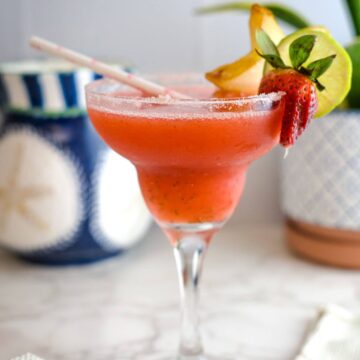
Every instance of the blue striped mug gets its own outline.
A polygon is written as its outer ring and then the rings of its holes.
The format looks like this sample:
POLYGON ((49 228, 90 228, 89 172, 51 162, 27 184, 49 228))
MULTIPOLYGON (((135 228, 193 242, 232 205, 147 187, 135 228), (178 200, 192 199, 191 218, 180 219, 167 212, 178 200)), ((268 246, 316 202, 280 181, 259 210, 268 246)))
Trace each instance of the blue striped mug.
POLYGON ((136 243, 143 237, 151 221, 137 184, 135 170, 128 161, 107 149, 92 127, 85 110, 84 87, 88 82, 100 76, 86 69, 73 67, 65 63, 36 61, 0 64, 0 97, 3 120, 0 141, 0 246, 27 260, 47 264, 69 264, 89 262, 106 258, 120 253, 136 243))

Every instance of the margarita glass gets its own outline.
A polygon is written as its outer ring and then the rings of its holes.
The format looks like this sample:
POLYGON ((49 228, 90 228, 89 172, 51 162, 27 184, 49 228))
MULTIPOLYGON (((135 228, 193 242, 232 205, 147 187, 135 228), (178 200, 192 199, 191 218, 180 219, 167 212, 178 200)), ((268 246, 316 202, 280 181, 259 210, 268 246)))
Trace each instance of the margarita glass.
POLYGON ((239 201, 244 187, 246 172, 250 163, 268 152, 278 144, 284 108, 283 93, 278 93, 242 98, 223 99, 211 98, 215 88, 199 75, 164 75, 151 78, 156 82, 194 98, 178 100, 167 97, 149 97, 136 90, 111 80, 97 80, 86 87, 87 105, 90 118, 99 134, 110 147, 131 161, 135 165, 144 198, 152 214, 169 239, 173 247, 178 271, 182 304, 181 336, 178 359, 203 359, 203 349, 199 333, 196 309, 199 279, 206 249, 212 237, 230 217, 239 201))

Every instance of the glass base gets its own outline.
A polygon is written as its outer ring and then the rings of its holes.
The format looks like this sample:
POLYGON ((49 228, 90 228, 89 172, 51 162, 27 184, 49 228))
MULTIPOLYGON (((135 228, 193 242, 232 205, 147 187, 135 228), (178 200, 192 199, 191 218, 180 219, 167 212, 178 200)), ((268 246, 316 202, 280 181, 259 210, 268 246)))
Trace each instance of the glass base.
POLYGON ((205 355, 189 356, 180 355, 175 359, 178 360, 210 360, 209 358, 205 357, 205 355))
POLYGON ((232 357, 214 356, 207 355, 201 354, 203 355, 192 356, 188 356, 178 355, 177 357, 173 358, 170 359, 172 360, 213 360, 238 360, 238 357, 232 357))

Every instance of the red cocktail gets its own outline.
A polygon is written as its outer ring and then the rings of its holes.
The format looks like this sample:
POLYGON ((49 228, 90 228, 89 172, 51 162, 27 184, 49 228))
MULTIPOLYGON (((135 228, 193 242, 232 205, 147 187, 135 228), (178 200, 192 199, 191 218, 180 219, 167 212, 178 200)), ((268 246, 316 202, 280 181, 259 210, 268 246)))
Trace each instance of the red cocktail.
POLYGON ((213 235, 232 214, 242 194, 247 169, 250 163, 268 152, 279 142, 284 106, 281 93, 277 93, 238 99, 222 99, 210 98, 215 89, 198 76, 174 76, 156 77, 157 82, 191 96, 195 100, 181 100, 147 97, 135 90, 109 80, 100 80, 87 86, 87 103, 90 117, 96 129, 108 145, 135 165, 138 173, 139 181, 146 202, 155 219, 167 234, 174 248, 181 284, 180 288, 183 300, 183 315, 180 351, 180 358, 198 358, 202 353, 195 310, 197 285, 205 249, 213 235))

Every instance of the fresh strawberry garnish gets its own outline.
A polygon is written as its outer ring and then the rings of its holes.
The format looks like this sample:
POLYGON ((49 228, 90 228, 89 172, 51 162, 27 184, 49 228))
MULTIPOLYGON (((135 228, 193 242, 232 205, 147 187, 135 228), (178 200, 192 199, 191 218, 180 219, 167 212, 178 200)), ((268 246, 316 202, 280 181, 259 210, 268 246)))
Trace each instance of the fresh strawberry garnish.
POLYGON ((289 46, 289 56, 292 63, 292 67, 286 65, 281 58, 277 48, 270 38, 263 30, 259 30, 256 35, 258 44, 261 51, 260 55, 272 66, 273 70, 269 71, 262 79, 259 88, 259 93, 268 93, 282 91, 286 93, 285 98, 285 109, 280 138, 280 143, 285 147, 292 146, 307 126, 315 114, 318 106, 317 91, 322 91, 326 88, 318 81, 318 77, 325 73, 332 63, 335 57, 335 54, 313 62, 304 67, 303 65, 309 57, 317 38, 313 35, 305 35, 298 38, 289 46))
POLYGON ((282 91, 286 93, 285 113, 284 114, 280 138, 280 143, 285 147, 291 146, 296 141, 312 118, 316 111, 317 107, 317 99, 316 90, 313 82, 305 76, 292 69, 283 69, 281 70, 273 70, 263 77, 259 89, 259 93, 268 93, 282 91))

